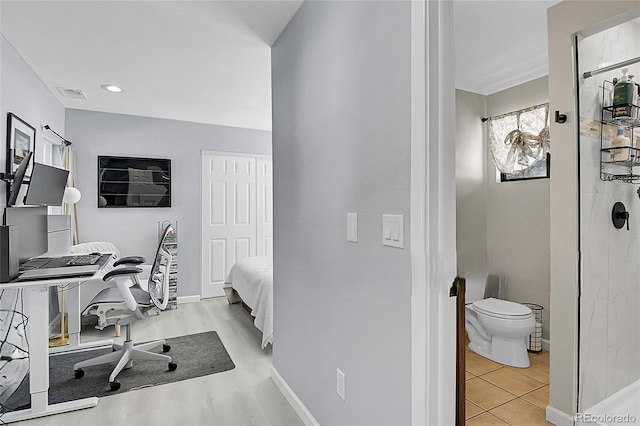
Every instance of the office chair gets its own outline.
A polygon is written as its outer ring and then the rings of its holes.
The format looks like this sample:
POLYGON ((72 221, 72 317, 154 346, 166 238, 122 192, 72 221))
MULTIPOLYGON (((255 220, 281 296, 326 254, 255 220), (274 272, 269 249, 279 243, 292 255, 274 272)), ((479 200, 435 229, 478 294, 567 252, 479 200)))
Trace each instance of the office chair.
POLYGON ((155 307, 161 310, 166 308, 169 298, 169 278, 172 256, 161 243, 158 248, 153 268, 147 285, 148 289, 144 291, 138 278, 143 269, 135 266, 145 262, 145 258, 134 256, 119 259, 114 265, 123 267, 114 269, 106 274, 103 279, 106 282, 114 281, 117 286, 104 289, 94 297, 84 313, 99 315, 104 320, 105 324, 118 324, 126 327, 126 339, 123 345, 113 344, 113 352, 74 364, 74 375, 78 380, 84 376, 83 368, 118 361, 109 378, 111 390, 118 390, 121 384, 115 379, 123 369, 132 367, 134 360, 154 360, 168 362, 168 371, 173 371, 178 367, 170 356, 148 351, 162 344, 164 352, 168 352, 170 348, 165 339, 138 345, 132 342, 130 326, 133 322, 148 317, 149 310, 155 307))

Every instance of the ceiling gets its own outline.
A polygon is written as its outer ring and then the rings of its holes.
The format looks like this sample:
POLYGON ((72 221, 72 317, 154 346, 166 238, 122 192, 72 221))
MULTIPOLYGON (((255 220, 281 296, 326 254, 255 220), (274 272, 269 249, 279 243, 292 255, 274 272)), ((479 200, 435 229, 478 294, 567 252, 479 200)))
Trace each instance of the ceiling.
POLYGON ((561 1, 537 0, 491 0, 455 0, 454 5, 456 88, 480 94, 487 95, 548 75, 547 9, 561 1))
MULTIPOLYGON (((271 130, 271 90, 270 47, 301 5, 302 1, 113 1, 53 1, 15 1, 1 0, 0 5, 0 30, 65 107, 146 116, 265 130, 271 130), (65 98, 58 88, 83 91, 87 99, 65 98), (100 88, 104 84, 116 84, 125 90, 119 94, 110 93, 100 88)), ((456 64, 456 88, 487 95, 547 74, 546 8, 559 1, 513 1, 455 0, 454 5, 456 64)))

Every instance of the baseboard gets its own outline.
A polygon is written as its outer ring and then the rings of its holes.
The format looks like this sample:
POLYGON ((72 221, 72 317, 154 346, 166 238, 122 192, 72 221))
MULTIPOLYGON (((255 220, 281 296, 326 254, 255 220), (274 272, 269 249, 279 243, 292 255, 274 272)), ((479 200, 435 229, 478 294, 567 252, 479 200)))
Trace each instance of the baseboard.
POLYGON ((306 426, 318 426, 320 425, 302 402, 278 372, 272 364, 271 369, 271 378, 298 415, 306 426))
POLYGON ((177 302, 178 304, 187 303, 199 302, 201 299, 200 295, 193 295, 191 296, 178 296, 177 298, 177 302))
POLYGON ((542 339, 542 346, 543 350, 550 351, 550 341, 547 339, 542 339))
POLYGON ((548 422, 553 424, 557 426, 574 426, 574 418, 571 416, 549 405, 546 408, 546 415, 545 420, 548 422))

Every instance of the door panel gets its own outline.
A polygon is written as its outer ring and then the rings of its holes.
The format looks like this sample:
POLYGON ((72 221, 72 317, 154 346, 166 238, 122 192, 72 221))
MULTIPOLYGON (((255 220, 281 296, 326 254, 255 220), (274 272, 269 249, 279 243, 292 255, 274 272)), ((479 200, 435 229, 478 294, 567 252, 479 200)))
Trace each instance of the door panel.
POLYGON ((272 181, 272 159, 258 158, 257 161, 257 250, 257 256, 273 256, 273 215, 272 194, 273 190, 272 181))
POLYGON ((209 239, 207 258, 212 260, 209 264, 209 282, 223 281, 226 277, 225 273, 226 269, 226 239, 209 239))
POLYGON ((256 159, 249 157, 222 156, 209 154, 202 154, 202 220, 202 277, 203 281, 202 298, 224 296, 223 286, 224 281, 234 263, 241 258, 255 255, 257 239, 256 234, 256 159))

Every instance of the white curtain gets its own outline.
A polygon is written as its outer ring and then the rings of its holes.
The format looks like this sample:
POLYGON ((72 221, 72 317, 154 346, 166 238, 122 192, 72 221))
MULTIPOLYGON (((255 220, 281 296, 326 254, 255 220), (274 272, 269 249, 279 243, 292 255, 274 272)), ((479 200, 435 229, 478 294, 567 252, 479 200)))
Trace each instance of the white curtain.
MULTIPOLYGON (((65 169, 69 171, 69 175, 66 187, 76 187, 76 175, 77 171, 76 166, 76 158, 75 151, 71 145, 64 144, 60 146, 60 155, 62 160, 62 164, 65 169)), ((71 223, 72 245, 78 244, 79 242, 77 223, 77 204, 71 204, 63 203, 62 208, 62 213, 70 215, 71 219, 71 223)))
POLYGON ((530 168, 540 160, 546 160, 546 156, 549 151, 549 104, 547 103, 516 111, 490 118, 488 124, 489 142, 495 165, 501 173, 509 174, 530 168))

